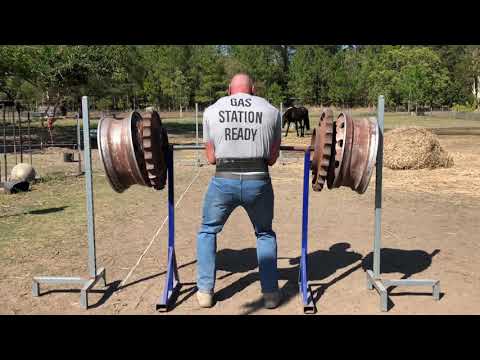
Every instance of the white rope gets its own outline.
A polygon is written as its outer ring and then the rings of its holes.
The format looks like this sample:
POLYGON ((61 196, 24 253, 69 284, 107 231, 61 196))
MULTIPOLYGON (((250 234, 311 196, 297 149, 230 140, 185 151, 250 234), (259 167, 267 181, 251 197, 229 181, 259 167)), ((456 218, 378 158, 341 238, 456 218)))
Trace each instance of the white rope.
MULTIPOLYGON (((157 237, 160 232, 163 228, 165 224, 168 219, 168 214, 152 238, 149 244, 139 258, 136 263, 131 269, 127 275, 124 279, 120 284, 120 288, 125 285, 125 284, 128 279, 133 273, 137 267, 140 263, 142 259, 148 251, 157 237)), ((175 205, 175 208, 177 208, 179 204, 196 179, 197 179, 200 173, 200 169, 199 169, 196 175, 187 187, 180 197, 175 205)))

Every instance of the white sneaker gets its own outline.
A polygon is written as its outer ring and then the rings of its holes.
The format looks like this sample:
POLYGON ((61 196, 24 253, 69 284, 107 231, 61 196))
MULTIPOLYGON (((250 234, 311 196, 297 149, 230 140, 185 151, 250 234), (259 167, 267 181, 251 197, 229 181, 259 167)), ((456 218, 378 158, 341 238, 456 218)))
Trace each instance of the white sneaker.
POLYGON ((268 293, 263 293, 264 303, 266 308, 269 309, 273 309, 277 307, 280 303, 282 298, 280 290, 277 290, 279 291, 268 293))
POLYGON ((209 308, 213 306, 213 294, 205 293, 203 293, 199 291, 197 291, 197 299, 200 306, 204 308, 209 308))

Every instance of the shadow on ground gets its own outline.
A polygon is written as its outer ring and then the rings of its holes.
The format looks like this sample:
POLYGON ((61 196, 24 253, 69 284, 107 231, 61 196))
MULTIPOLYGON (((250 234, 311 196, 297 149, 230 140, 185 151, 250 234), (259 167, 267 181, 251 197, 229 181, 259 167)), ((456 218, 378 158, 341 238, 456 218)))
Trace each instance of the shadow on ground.
MULTIPOLYGON (((364 257, 359 253, 350 250, 350 244, 342 242, 333 245, 327 250, 318 250, 308 255, 308 277, 314 303, 318 302, 328 288, 360 269, 372 269, 373 263, 373 254, 371 253, 364 257), (349 268, 327 282, 320 282, 330 277, 343 268, 349 268)), ((228 300, 259 280, 257 256, 255 247, 240 250, 222 249, 217 253, 216 262, 217 270, 227 272, 216 279, 225 279, 235 274, 245 274, 243 277, 219 290, 215 294, 215 301, 220 302, 228 300)), ((413 275, 425 271, 432 263, 432 258, 441 251, 436 249, 430 254, 421 250, 405 250, 385 248, 381 252, 381 274, 398 273, 403 274, 402 279, 406 279, 413 275)), ((287 280, 281 289, 283 294, 282 306, 288 303, 295 297, 299 296, 298 280, 300 257, 290 258, 279 257, 279 260, 287 260, 292 267, 279 268, 279 280, 287 280)), ((91 290, 92 293, 102 293, 102 298, 88 308, 96 308, 106 303, 113 293, 131 286, 165 275, 165 270, 139 279, 120 287, 120 280, 113 281, 103 290, 91 290)), ((194 295, 197 290, 196 283, 183 283, 178 295, 178 299, 171 309, 176 308, 194 295)), ((263 301, 260 296, 259 300, 245 304, 243 315, 251 314, 263 308, 263 301)), ((405 292, 390 294, 394 296, 417 295, 427 295, 431 297, 431 293, 405 292)), ((66 290, 54 290, 46 291, 42 296, 52 293, 65 292, 80 292, 74 288, 66 290)), ((196 259, 179 266, 179 269, 196 264, 196 259)), ((396 287, 392 286, 388 289, 389 293, 396 287)), ((389 309, 394 305, 390 302, 389 309)))
POLYGON ((63 207, 48 208, 44 209, 32 210, 24 212, 14 214, 4 215, 0 216, 0 218, 12 217, 15 216, 26 215, 30 214, 31 215, 40 215, 53 213, 62 211, 68 207, 69 206, 61 206, 63 207))
MULTIPOLYGON (((230 272, 219 278, 225 278, 235 273, 242 273, 249 272, 245 276, 217 292, 215 296, 217 301, 223 301, 233 296, 237 293, 243 290, 254 282, 259 280, 259 276, 258 272, 252 272, 257 266, 256 250, 252 248, 241 250, 222 250, 217 255, 217 265, 218 269, 230 272)), ((349 266, 362 259, 362 255, 356 252, 348 251, 350 244, 346 243, 338 243, 330 247, 328 251, 322 250, 318 250, 308 255, 308 259, 309 281, 318 281, 326 278, 332 275, 339 269, 349 266)), ((279 280, 287 280, 282 289, 283 299, 282 304, 286 304, 298 295, 298 278, 300 257, 296 258, 278 258, 280 259, 289 259, 289 264, 295 266, 286 268, 279 268, 279 280)), ((361 267, 361 265, 349 270, 347 275, 337 277, 328 283, 317 285, 323 289, 316 292, 316 300, 330 286, 361 267)), ((245 305, 246 310, 244 314, 251 314, 263 307, 263 302, 261 298, 258 300, 245 305)))
MULTIPOLYGON (((373 254, 371 253, 364 257, 359 253, 350 250, 350 243, 338 243, 331 246, 328 251, 318 250, 308 255, 308 277, 314 303, 318 301, 328 288, 360 269, 372 269, 373 263, 373 254), (327 282, 319 282, 334 275, 337 271, 350 266, 358 262, 357 264, 327 282)), ((235 273, 248 273, 235 282, 218 291, 215 296, 216 301, 224 301, 234 296, 259 279, 259 272, 251 272, 257 268, 256 249, 250 248, 240 250, 223 249, 217 253, 217 269, 228 272, 218 279, 225 279, 235 273)), ((421 250, 410 250, 390 249, 386 248, 381 251, 382 273, 398 273, 403 274, 402 279, 406 279, 413 275, 424 271, 431 265, 433 256, 439 253, 438 249, 429 254, 421 250)), ((295 258, 278 258, 289 260, 289 264, 296 266, 285 268, 279 268, 279 280, 287 280, 282 288, 283 300, 281 306, 289 302, 299 294, 298 280, 300 256, 295 258)), ((244 314, 251 314, 263 308, 263 301, 260 299, 246 304, 244 314)), ((411 294, 423 295, 427 293, 409 293, 393 293, 398 296, 411 294)), ((395 287, 391 286, 388 291, 391 292, 395 287)))

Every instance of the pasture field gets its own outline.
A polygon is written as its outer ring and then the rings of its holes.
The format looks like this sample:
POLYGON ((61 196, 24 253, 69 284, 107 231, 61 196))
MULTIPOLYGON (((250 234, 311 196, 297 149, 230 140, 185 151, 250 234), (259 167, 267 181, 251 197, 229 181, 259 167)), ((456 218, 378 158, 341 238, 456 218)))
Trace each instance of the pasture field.
MULTIPOLYGON (((167 192, 134 186, 122 194, 115 193, 107 184, 96 149, 92 150, 97 252, 97 264, 106 268, 108 287, 97 285, 90 296, 91 307, 87 312, 79 307, 79 291, 73 287, 42 287, 42 296, 34 299, 31 294, 31 277, 39 275, 86 275, 87 244, 84 177, 75 175, 78 163, 64 163, 60 147, 33 153, 33 164, 42 179, 28 193, 0 196, 0 314, 156 314, 154 305, 162 293, 166 270, 167 226, 160 228, 167 214, 167 192)), ((391 288, 392 305, 388 314, 478 314, 480 310, 479 234, 480 230, 480 155, 479 140, 480 122, 439 118, 400 116, 386 113, 385 129, 406 125, 415 125, 446 130, 439 135, 442 146, 453 155, 455 166, 447 169, 395 171, 384 168, 384 190, 382 271, 387 278, 431 278, 440 280, 442 295, 440 302, 433 301, 428 288, 391 288)), ((218 238, 216 305, 210 309, 200 309, 195 300, 196 252, 196 233, 200 224, 203 196, 214 170, 212 166, 193 167, 196 152, 176 152, 175 179, 176 202, 192 182, 176 210, 176 247, 180 278, 183 284, 176 306, 169 314, 302 314, 297 283, 300 250, 303 158, 301 154, 283 153, 282 159, 270 170, 276 198, 274 228, 278 237, 280 284, 285 297, 282 306, 273 310, 263 310, 256 259, 254 233, 244 209, 236 209, 218 238)), ((378 294, 366 289, 365 269, 371 267, 373 241, 374 185, 372 180, 366 194, 359 195, 346 188, 310 193, 309 270, 318 314, 380 314, 378 294)), ((195 143, 195 122, 190 115, 182 119, 164 117, 171 143, 195 143)), ((64 120, 56 122, 59 137, 74 133, 75 120, 64 120)), ((291 131, 283 144, 309 144, 309 136, 300 139, 291 131)), ((9 169, 14 163, 14 154, 9 154, 9 169)), ((319 117, 314 112, 310 116, 312 124, 319 117)))

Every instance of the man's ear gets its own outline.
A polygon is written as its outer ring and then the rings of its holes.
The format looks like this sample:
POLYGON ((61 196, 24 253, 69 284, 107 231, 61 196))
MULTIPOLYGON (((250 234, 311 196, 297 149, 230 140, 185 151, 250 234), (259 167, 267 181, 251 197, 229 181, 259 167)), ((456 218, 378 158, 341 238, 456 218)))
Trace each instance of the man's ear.
POLYGON ((256 95, 256 89, 254 85, 252 85, 252 95, 256 95))

